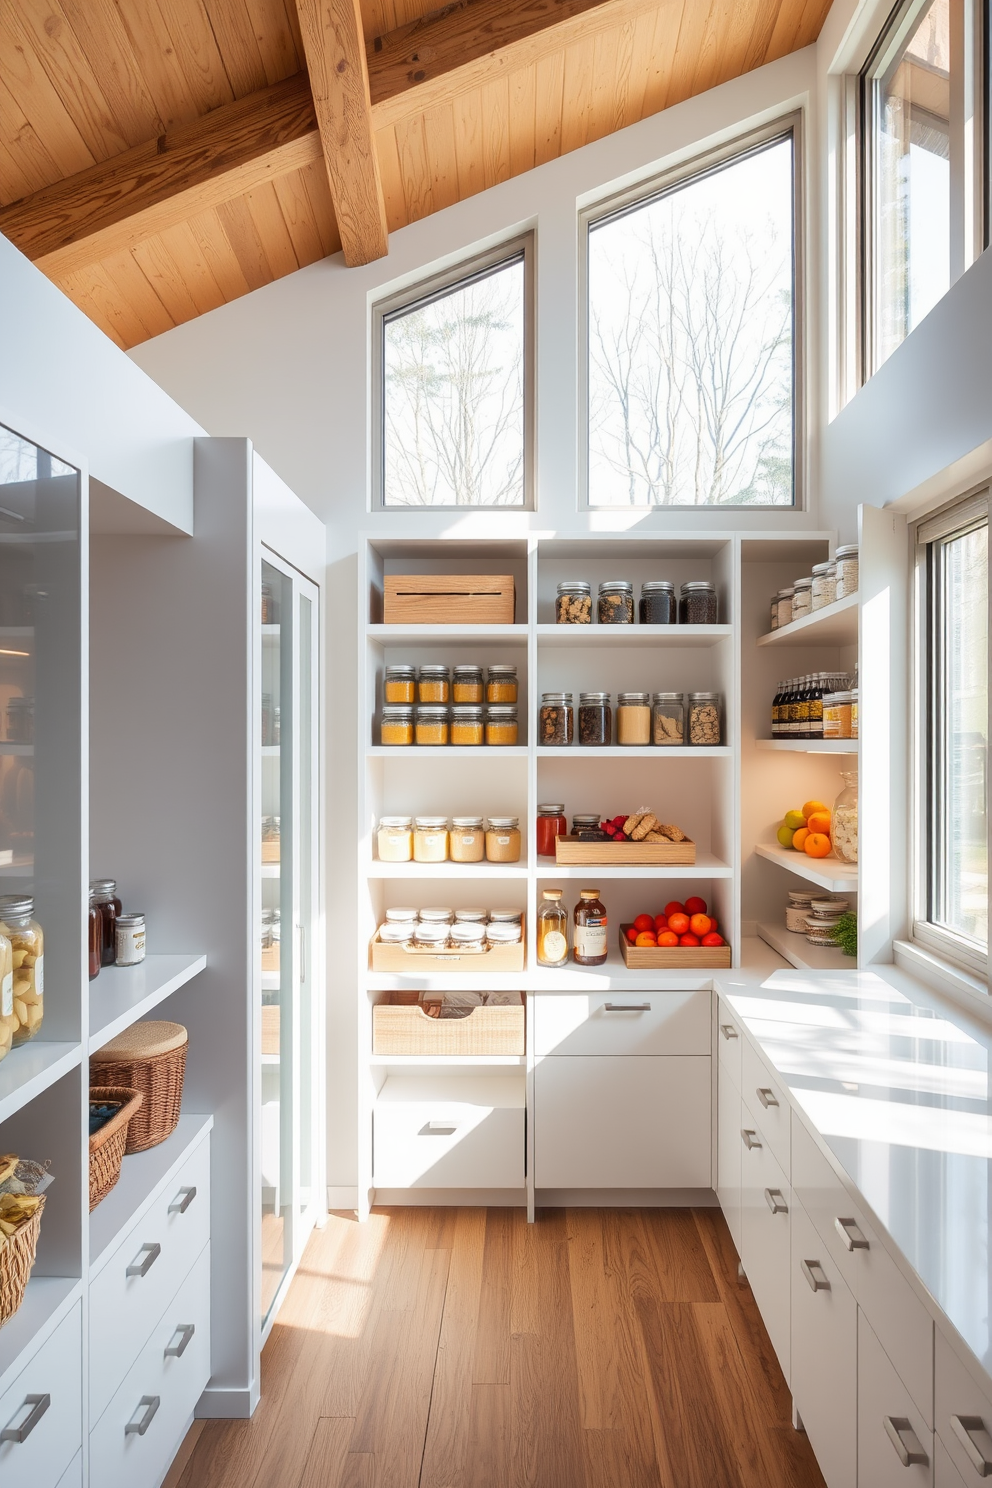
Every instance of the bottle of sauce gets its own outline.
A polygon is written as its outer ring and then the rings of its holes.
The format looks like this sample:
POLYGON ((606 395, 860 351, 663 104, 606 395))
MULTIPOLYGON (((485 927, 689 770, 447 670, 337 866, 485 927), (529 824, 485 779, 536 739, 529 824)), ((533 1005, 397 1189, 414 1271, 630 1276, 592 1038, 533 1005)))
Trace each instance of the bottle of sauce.
POLYGON ((116 964, 116 917, 122 910, 122 903, 116 894, 116 880, 95 880, 90 883, 90 892, 92 900, 99 906, 102 922, 102 951, 101 960, 103 966, 116 964))
POLYGON ((536 850, 539 857, 555 858, 556 854, 555 841, 558 836, 567 834, 567 821, 562 803, 538 803, 536 830, 537 843, 536 850))
POLYGON ((580 890, 580 901, 574 911, 574 959, 577 964, 585 966, 599 966, 607 961, 607 911, 599 896, 599 889, 580 890))
POLYGON ((89 901, 88 912, 88 970, 89 980, 95 979, 99 974, 102 964, 103 935, 102 930, 102 914, 91 890, 89 901))
POLYGON ((558 967, 565 965, 568 960, 567 913, 561 902, 563 890, 559 889, 547 889, 542 892, 542 903, 537 916, 537 960, 539 965, 558 967))

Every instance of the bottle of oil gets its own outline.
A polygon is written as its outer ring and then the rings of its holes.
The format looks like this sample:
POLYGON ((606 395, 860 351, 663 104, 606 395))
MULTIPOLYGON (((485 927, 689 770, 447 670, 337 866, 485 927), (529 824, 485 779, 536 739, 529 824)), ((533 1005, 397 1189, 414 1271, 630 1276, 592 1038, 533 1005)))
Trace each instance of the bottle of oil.
POLYGON ((561 902, 563 891, 559 889, 547 889, 542 892, 543 902, 537 913, 537 962, 542 966, 559 967, 568 963, 567 912, 561 902))

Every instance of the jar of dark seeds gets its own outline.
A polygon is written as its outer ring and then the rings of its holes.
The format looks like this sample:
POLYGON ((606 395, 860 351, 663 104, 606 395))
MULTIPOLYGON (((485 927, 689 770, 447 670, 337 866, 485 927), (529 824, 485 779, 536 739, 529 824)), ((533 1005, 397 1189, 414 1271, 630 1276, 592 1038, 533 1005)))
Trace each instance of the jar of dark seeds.
POLYGON ((540 711, 539 732, 539 743, 548 746, 566 746, 572 744, 574 735, 573 695, 565 692, 543 693, 540 711))
POLYGON ((643 582, 639 603, 639 623, 652 625, 673 624, 677 622, 677 606, 674 584, 668 581, 657 580, 643 582))
POLYGON ((679 624, 718 624, 718 600, 715 585, 706 581, 692 581, 682 584, 679 606, 679 624))
POLYGON ((657 746, 681 746, 684 742, 685 718, 684 699, 683 694, 676 692, 656 692, 652 699, 652 743, 657 746))
POLYGON ((598 590, 597 616, 599 624, 633 624, 633 585, 626 581, 609 581, 600 584, 598 590))
POLYGON ((572 835, 581 840, 606 841, 607 835, 600 825, 601 819, 599 814, 575 814, 572 818, 572 835))
POLYGON ((555 617, 557 624, 591 624, 591 588, 589 583, 582 581, 565 581, 558 584, 557 591, 555 617))
POLYGON ((721 726, 722 698, 720 694, 715 692, 696 692, 688 694, 689 723, 688 728, 688 743, 692 745, 707 746, 716 746, 721 744, 721 726))
POLYGON ((588 692, 579 694, 578 724, 579 744, 583 746, 598 747, 610 746, 612 742, 612 723, 611 694, 606 692, 588 692))

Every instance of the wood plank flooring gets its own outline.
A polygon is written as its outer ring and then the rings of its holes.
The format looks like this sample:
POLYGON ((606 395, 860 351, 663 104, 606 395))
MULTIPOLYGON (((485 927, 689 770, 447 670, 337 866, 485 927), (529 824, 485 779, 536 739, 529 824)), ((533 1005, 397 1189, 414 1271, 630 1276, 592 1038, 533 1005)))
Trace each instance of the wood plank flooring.
POLYGON ((529 1227, 522 1210, 409 1208, 377 1210, 365 1226, 346 1216, 331 1216, 325 1229, 314 1234, 262 1358, 262 1399, 253 1421, 208 1422, 203 1427, 177 1480, 180 1488, 795 1488, 823 1488, 808 1440, 790 1427, 790 1397, 748 1287, 737 1280, 737 1256, 718 1210, 547 1210, 529 1227))

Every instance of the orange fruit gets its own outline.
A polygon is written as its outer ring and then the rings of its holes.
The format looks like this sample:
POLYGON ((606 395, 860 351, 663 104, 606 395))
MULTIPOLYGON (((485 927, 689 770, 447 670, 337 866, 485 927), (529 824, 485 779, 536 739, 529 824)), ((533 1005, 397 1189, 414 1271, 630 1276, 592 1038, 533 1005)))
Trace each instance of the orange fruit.
POLYGON ((635 944, 638 947, 656 947, 658 943, 654 934, 645 931, 641 931, 636 935, 635 944))
POLYGON ((678 945, 679 941, 679 937, 673 931, 667 930, 659 933, 657 943, 659 947, 668 947, 678 945))
POLYGON ((804 827, 797 830, 793 835, 792 846, 796 851, 804 851, 805 843, 810 833, 808 828, 804 827))
POLYGON ((820 812, 829 812, 828 806, 823 802, 816 800, 811 800, 804 803, 802 810, 803 817, 808 821, 811 816, 820 812))
POLYGON ((710 918, 706 913, 698 912, 691 915, 689 928, 691 933, 701 938, 710 932, 712 922, 710 918))
POLYGON ((825 809, 814 813, 808 818, 807 827, 810 832, 829 835, 831 826, 831 813, 825 809))
POLYGON ((690 923, 690 917, 683 912, 681 913, 676 912, 668 915, 668 929, 679 936, 688 932, 690 923))
POLYGON ((816 858, 824 858, 831 852, 831 838, 825 834, 810 832, 806 839, 804 851, 810 856, 816 858))

